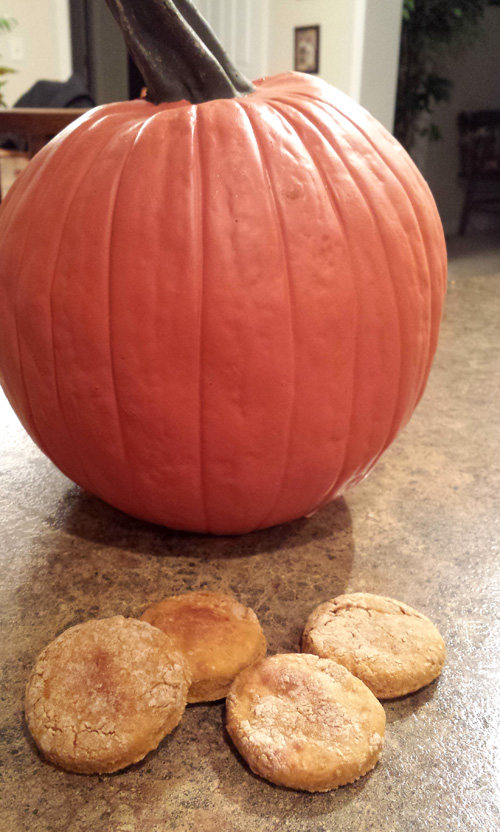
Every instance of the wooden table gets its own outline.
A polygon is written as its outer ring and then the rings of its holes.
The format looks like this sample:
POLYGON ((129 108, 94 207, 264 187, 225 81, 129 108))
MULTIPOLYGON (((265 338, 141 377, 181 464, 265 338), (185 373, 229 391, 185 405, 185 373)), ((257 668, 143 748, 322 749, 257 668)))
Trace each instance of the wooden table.
MULTIPOLYGON (((11 154, 7 151, 3 152, 15 157, 31 159, 41 148, 64 128, 88 110, 67 108, 61 109, 37 108, 13 108, 0 110, 0 135, 14 134, 25 140, 27 144, 27 152, 21 153, 15 149, 11 154)), ((1 163, 0 166, 0 201, 5 194, 1 180, 1 163)))

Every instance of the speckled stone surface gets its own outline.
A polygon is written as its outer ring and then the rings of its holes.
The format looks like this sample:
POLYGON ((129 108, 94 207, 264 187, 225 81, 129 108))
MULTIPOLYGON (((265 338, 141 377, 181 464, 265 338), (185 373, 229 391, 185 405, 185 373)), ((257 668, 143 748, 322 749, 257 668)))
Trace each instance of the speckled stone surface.
POLYGON ((0 398, 0 528, 2 661, 0 829, 4 832, 82 832, 89 829, 110 832, 273 832, 369 831, 494 832, 500 825, 500 274, 451 280, 440 345, 427 391, 412 421, 367 480, 347 495, 311 518, 243 537, 222 538, 176 533, 128 518, 75 487, 46 460, 25 434, 4 400, 0 398), (326 794, 311 795, 277 788, 251 774, 233 748, 224 729, 224 705, 218 704, 189 706, 178 728, 143 762, 115 775, 89 776, 65 773, 42 760, 29 736, 23 718, 23 692, 29 672, 40 650, 66 627, 95 616, 139 616, 146 606, 170 594, 200 588, 228 591, 255 609, 265 630, 271 652, 296 650, 306 617, 318 603, 343 592, 367 591, 400 599, 431 617, 446 639, 449 654, 442 676, 421 692, 384 704, 387 716, 386 746, 376 770, 354 784, 326 794))

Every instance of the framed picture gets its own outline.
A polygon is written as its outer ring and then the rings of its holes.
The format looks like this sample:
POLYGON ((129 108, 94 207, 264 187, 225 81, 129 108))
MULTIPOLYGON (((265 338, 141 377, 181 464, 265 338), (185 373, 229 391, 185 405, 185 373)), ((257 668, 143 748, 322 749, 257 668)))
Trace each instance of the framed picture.
POLYGON ((319 55, 320 33, 320 27, 317 25, 314 26, 300 27, 295 28, 294 70, 309 73, 318 73, 319 69, 319 55))

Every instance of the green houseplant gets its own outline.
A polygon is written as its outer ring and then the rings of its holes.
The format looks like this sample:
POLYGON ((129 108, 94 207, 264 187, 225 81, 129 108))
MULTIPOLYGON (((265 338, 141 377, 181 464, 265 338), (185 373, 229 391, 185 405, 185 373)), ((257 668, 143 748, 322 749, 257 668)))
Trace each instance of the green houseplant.
MULTIPOLYGON (((0 65, 0 106, 6 107, 6 104, 2 90, 6 83, 5 76, 14 73, 14 69, 0 65)), ((5 32, 10 32, 17 22, 12 18, 0 17, 0 33, 5 32)))
POLYGON ((451 98, 452 81, 442 74, 442 64, 444 59, 460 50, 471 46, 478 34, 488 0, 404 0, 394 135, 410 153, 418 138, 426 136, 432 141, 440 138, 439 130, 431 119, 436 105, 451 98))

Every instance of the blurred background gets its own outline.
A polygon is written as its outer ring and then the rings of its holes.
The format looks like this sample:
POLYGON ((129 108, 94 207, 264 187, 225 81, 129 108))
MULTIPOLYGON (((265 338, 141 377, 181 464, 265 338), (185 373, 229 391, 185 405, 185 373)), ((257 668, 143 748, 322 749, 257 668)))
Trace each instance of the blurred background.
MULTIPOLYGON (((500 241, 500 157, 499 147, 500 95, 500 0, 196 0, 196 5, 210 23, 239 69, 251 79, 307 66, 305 49, 310 49, 311 70, 358 101, 398 137, 415 160, 432 188, 447 236, 484 233, 500 241), (486 156, 487 176, 478 176, 471 158, 471 143, 479 132, 479 151, 486 156), (480 182, 481 194, 491 201, 478 206, 478 193, 474 192, 464 226, 464 203, 472 175, 480 182), (469 113, 486 113, 486 124, 467 121, 469 113)), ((142 77, 127 54, 119 29, 103 0, 0 0, 0 92, 4 108, 26 106, 35 107, 51 107, 50 95, 36 83, 42 81, 73 82, 55 100, 58 107, 80 107, 137 97, 143 86, 142 77)), ((2 195, 26 162, 27 144, 2 139, 2 195)), ((0 134, 7 115, 0 108, 0 134)))

